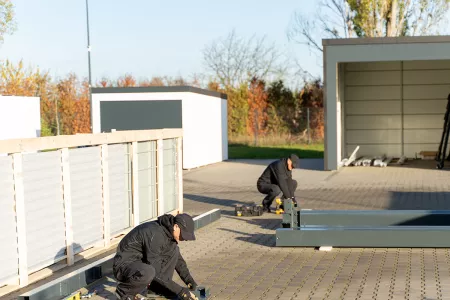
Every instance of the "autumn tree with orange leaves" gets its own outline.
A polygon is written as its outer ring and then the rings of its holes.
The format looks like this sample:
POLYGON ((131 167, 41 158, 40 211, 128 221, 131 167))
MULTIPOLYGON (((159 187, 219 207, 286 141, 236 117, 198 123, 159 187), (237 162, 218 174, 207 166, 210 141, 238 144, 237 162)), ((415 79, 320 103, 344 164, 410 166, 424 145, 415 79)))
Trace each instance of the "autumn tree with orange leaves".
POLYGON ((247 133, 250 135, 259 134, 263 134, 265 131, 265 127, 267 119, 267 100, 268 96, 265 87, 265 82, 256 78, 253 78, 250 83, 248 95, 248 106, 247 129, 247 133))
POLYGON ((75 113, 72 123, 72 129, 73 133, 90 133, 91 131, 90 109, 89 94, 89 83, 87 80, 83 80, 79 94, 78 99, 75 104, 74 114, 75 113))

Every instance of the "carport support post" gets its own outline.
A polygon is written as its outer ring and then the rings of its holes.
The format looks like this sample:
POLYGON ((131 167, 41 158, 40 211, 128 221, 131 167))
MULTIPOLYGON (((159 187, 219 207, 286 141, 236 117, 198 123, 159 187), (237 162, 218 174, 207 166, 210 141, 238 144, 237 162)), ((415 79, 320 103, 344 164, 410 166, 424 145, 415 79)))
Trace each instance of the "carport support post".
POLYGON ((327 65, 327 57, 326 47, 323 48, 324 70, 324 100, 325 122, 324 159, 324 170, 338 170, 339 161, 341 156, 340 134, 341 130, 340 113, 340 106, 337 87, 339 79, 338 72, 337 63, 327 65))

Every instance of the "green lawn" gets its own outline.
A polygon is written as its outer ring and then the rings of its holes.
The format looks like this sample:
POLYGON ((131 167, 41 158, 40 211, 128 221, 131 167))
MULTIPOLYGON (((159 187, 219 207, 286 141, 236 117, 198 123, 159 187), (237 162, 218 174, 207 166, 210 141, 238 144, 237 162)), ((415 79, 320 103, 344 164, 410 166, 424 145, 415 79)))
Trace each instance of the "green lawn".
POLYGON ((229 144, 228 153, 230 159, 276 159, 289 156, 292 152, 301 158, 323 158, 324 146, 323 144, 301 144, 274 146, 251 146, 243 144, 229 144))

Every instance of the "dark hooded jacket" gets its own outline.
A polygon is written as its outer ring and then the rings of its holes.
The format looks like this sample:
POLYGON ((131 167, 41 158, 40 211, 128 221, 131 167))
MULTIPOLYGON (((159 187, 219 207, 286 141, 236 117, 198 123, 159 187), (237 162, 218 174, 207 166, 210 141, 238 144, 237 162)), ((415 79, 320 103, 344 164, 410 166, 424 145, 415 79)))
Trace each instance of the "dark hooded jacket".
POLYGON ((257 185, 266 184, 273 184, 278 185, 283 193, 284 197, 289 198, 294 197, 294 187, 292 177, 292 171, 289 170, 287 166, 287 158, 282 158, 271 163, 264 171, 257 181, 257 185))
POLYGON ((123 266, 136 261, 140 261, 151 265, 156 269, 154 281, 165 287, 178 295, 181 291, 182 287, 176 283, 171 279, 168 280, 160 277, 162 265, 178 251, 178 261, 175 269, 179 275, 181 279, 185 282, 192 279, 186 263, 179 251, 178 244, 173 235, 174 217, 171 215, 164 215, 159 217, 156 221, 147 222, 139 225, 132 229, 119 243, 113 264, 114 274, 123 266))

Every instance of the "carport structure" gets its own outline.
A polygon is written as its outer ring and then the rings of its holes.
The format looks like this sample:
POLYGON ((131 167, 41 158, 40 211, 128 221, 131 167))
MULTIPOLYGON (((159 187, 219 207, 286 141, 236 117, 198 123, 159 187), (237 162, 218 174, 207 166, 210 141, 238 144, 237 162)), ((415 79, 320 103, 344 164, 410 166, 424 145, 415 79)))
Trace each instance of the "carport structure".
POLYGON ((450 90, 450 36, 427 36, 425 37, 395 37, 375 38, 323 39, 323 49, 325 120, 325 170, 337 170, 342 159, 349 157, 356 146, 360 146, 358 156, 384 156, 414 158, 422 151, 437 151, 441 138, 447 101, 450 90))

